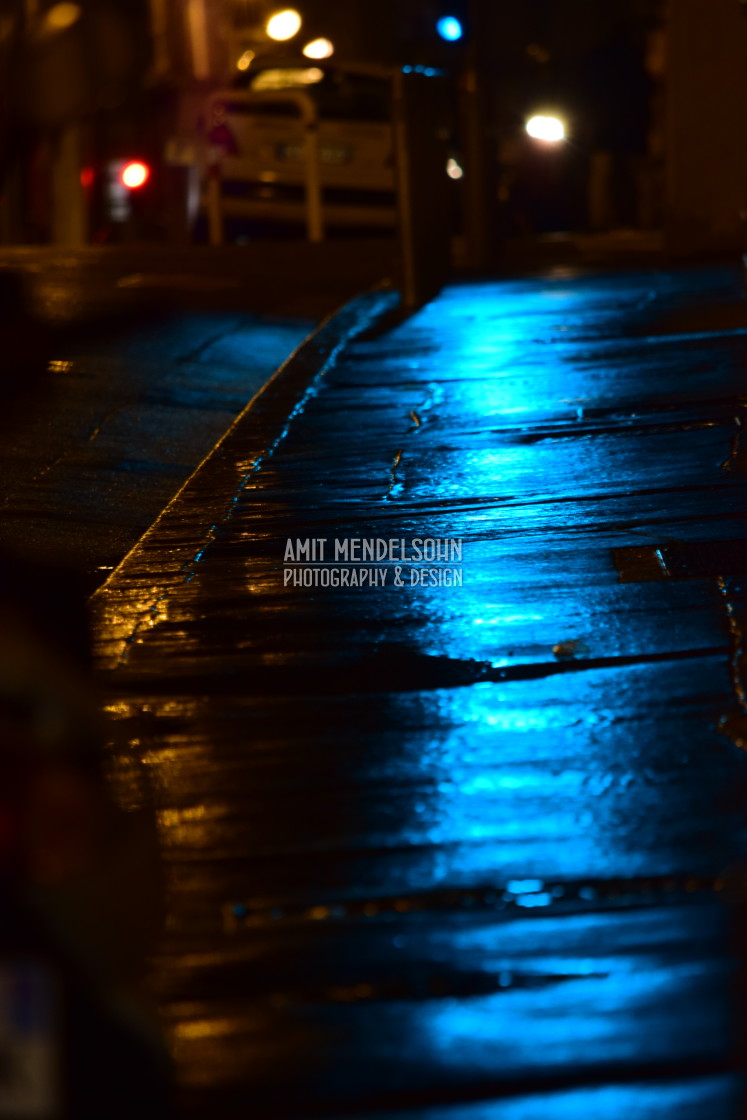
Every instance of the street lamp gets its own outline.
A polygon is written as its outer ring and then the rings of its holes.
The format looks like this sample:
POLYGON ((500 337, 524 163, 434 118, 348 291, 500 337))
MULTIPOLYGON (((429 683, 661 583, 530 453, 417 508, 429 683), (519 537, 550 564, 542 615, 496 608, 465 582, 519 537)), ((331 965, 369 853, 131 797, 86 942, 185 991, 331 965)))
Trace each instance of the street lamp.
POLYGON ((525 127, 528 135, 535 139, 549 143, 556 143, 566 139, 566 130, 563 121, 554 116, 544 115, 535 115, 528 120, 525 127))
POLYGON ((318 38, 306 44, 302 52, 305 57, 312 59, 319 60, 329 58, 334 52, 334 46, 331 41, 325 38, 318 38))
POLYGON ((294 37, 301 28, 302 22, 300 14, 295 9, 287 9, 275 13, 269 19, 266 25, 267 36, 276 41, 285 41, 294 37))
POLYGON ((454 16, 445 16, 438 20, 436 26, 439 36, 447 42, 455 42, 460 40, 463 35, 463 29, 460 20, 454 16))
POLYGON ((65 0, 48 9, 44 17, 44 30, 51 33, 61 32, 73 26, 81 18, 82 10, 78 4, 65 0))

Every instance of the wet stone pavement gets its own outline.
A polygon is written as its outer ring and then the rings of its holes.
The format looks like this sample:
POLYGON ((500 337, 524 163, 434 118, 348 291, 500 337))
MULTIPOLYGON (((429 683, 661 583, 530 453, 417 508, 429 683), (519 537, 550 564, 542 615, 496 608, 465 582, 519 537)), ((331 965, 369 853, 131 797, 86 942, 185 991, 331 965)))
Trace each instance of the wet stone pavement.
POLYGON ((747 311, 738 270, 725 268, 591 276, 560 270, 538 279, 455 284, 414 316, 395 321, 392 295, 380 290, 349 308, 345 346, 327 326, 234 428, 93 600, 100 670, 112 726, 111 764, 123 798, 155 800, 169 884, 168 924, 153 979, 174 1048, 186 1115, 402 1117, 432 1120, 558 1120, 562 1118, 722 1120, 743 1115, 747 845, 747 773, 742 635, 746 595, 744 412, 747 365, 747 311), (292 573, 354 566, 298 563, 286 541, 355 539, 462 540, 461 583, 411 586, 411 563, 383 562, 384 586, 294 587, 292 573))

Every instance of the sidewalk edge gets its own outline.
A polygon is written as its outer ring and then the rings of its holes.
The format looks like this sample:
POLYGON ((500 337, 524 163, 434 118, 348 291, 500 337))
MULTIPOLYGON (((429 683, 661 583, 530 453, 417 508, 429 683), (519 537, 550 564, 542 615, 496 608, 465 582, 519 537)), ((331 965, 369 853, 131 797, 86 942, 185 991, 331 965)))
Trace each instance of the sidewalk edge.
MULTIPOLYGON (((315 390, 316 382, 330 366, 347 344, 401 304, 401 294, 385 280, 350 300, 328 316, 305 338, 254 395, 144 533, 120 561, 101 586, 90 595, 89 604, 94 604, 109 592, 138 553, 142 552, 187 499, 199 498, 200 492, 212 491, 212 508, 206 495, 206 522, 211 522, 208 533, 227 517, 248 476, 258 470, 284 439, 293 421, 315 390), (240 456, 247 466, 237 488, 235 474, 235 454, 230 454, 237 441, 241 441, 240 456), (226 489, 220 488, 220 474, 228 475, 233 475, 226 489)), ((195 554, 195 541, 182 547, 185 553, 195 554)))

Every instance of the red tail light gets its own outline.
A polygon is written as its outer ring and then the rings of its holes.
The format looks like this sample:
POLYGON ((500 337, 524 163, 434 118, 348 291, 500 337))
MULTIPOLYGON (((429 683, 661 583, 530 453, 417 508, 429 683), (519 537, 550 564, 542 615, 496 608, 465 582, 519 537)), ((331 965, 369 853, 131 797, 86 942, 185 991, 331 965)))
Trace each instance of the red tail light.
POLYGON ((120 173, 120 180, 123 186, 131 190, 137 189, 143 186, 148 180, 150 176, 150 168, 144 163, 140 161, 130 161, 123 166, 120 173))

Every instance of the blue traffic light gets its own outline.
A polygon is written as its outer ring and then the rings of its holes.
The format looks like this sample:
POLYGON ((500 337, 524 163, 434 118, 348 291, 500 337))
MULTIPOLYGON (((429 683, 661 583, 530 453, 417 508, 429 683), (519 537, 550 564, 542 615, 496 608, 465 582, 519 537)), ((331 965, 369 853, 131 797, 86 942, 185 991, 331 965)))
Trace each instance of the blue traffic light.
POLYGON ((457 41, 462 38, 463 32, 461 22, 455 16, 446 16, 439 19, 436 26, 438 33, 444 40, 452 42, 457 41))

